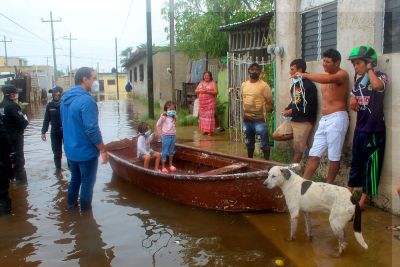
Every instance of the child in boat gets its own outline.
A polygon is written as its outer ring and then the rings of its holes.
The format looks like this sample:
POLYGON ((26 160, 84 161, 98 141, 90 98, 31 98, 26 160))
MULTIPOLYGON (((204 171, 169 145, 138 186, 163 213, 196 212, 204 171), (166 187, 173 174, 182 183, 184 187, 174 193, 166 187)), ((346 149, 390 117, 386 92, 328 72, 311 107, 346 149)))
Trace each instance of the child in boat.
POLYGON ((176 121, 177 117, 176 112, 176 106, 175 102, 171 101, 167 101, 164 106, 164 111, 157 122, 157 129, 158 133, 162 135, 162 155, 161 153, 162 171, 163 173, 176 172, 176 168, 172 164, 176 139, 176 121), (166 166, 167 156, 169 161, 169 170, 164 166, 166 166))
POLYGON ((154 135, 151 130, 149 125, 145 122, 141 122, 138 126, 138 130, 137 128, 139 134, 137 140, 137 158, 139 159, 143 159, 144 161, 144 166, 145 168, 149 168, 150 159, 155 157, 155 166, 154 168, 157 172, 159 169, 160 157, 160 153, 154 151, 150 148, 150 144, 153 139, 154 135))

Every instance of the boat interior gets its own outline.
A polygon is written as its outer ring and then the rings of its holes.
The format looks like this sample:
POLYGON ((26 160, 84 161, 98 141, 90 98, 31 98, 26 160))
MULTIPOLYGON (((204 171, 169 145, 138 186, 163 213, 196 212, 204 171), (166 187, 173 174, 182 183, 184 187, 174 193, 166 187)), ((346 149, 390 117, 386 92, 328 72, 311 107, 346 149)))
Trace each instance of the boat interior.
MULTIPOLYGON (((269 162, 257 160, 236 157, 213 152, 206 151, 181 145, 176 145, 173 161, 173 165, 177 168, 177 174, 195 175, 202 176, 209 176, 230 174, 256 171, 268 169, 273 165, 269 162)), ((107 150, 113 153, 118 157, 122 158, 136 165, 143 167, 143 160, 137 159, 136 138, 131 139, 126 139, 119 141, 113 142, 107 145, 107 150)), ((154 151, 161 151, 161 142, 154 142, 150 145, 154 151)), ((150 167, 154 166, 154 159, 152 159, 150 163, 150 167)))

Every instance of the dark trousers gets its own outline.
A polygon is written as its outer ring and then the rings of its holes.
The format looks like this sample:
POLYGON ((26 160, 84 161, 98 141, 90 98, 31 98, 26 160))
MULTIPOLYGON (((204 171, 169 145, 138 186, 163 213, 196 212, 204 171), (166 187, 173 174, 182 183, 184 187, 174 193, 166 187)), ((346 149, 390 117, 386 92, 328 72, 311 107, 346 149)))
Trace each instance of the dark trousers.
POLYGON ((362 187, 363 193, 374 196, 377 195, 381 172, 383 164, 383 160, 385 148, 385 132, 366 133, 356 130, 354 134, 352 152, 352 159, 348 185, 350 187, 362 187))
POLYGON ((61 168, 62 150, 63 138, 63 133, 61 132, 52 132, 50 136, 51 138, 51 145, 54 156, 54 160, 55 166, 58 170, 59 169, 61 168))
POLYGON ((9 213, 11 210, 11 201, 9 197, 8 191, 9 187, 9 180, 13 178, 13 173, 11 160, 10 155, 12 151, 11 145, 4 139, 0 138, 0 213, 9 213))
POLYGON ((15 166, 13 170, 13 175, 16 180, 21 182, 25 182, 27 181, 27 177, 25 168, 24 147, 24 138, 23 134, 17 134, 16 136, 12 136, 11 139, 14 155, 14 162, 15 166))

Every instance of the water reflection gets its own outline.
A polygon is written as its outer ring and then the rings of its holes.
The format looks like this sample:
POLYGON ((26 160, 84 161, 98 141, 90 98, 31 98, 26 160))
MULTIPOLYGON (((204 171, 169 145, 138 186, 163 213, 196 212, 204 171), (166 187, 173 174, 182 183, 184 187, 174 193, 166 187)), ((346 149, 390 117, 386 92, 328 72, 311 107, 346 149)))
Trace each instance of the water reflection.
POLYGON ((229 214, 195 208, 168 201, 143 191, 113 175, 112 181, 105 186, 111 191, 119 192, 113 197, 112 203, 116 205, 134 208, 135 212, 129 214, 140 219, 144 237, 141 239, 142 247, 152 254, 152 266, 267 266, 270 260, 283 255, 257 233, 251 225, 238 214, 229 214))
POLYGON ((31 222, 35 219, 35 215, 31 212, 31 208, 28 203, 28 187, 23 185, 12 184, 10 188, 10 196, 13 200, 12 205, 13 210, 12 215, 4 216, 0 217, 1 234, 0 251, 0 266, 38 266, 42 262, 39 260, 29 259, 36 253, 37 245, 34 241, 34 234, 37 229, 31 222))

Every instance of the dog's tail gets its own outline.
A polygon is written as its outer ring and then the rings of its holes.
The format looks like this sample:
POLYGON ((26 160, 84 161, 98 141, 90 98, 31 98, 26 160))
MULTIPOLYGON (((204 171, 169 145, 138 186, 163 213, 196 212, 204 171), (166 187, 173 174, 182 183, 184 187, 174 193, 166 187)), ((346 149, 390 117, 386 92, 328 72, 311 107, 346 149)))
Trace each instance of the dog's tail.
POLYGON ((368 249, 368 246, 365 241, 361 232, 361 209, 358 202, 352 197, 351 196, 351 201, 355 206, 355 211, 353 225, 354 234, 357 241, 364 249, 368 249))

